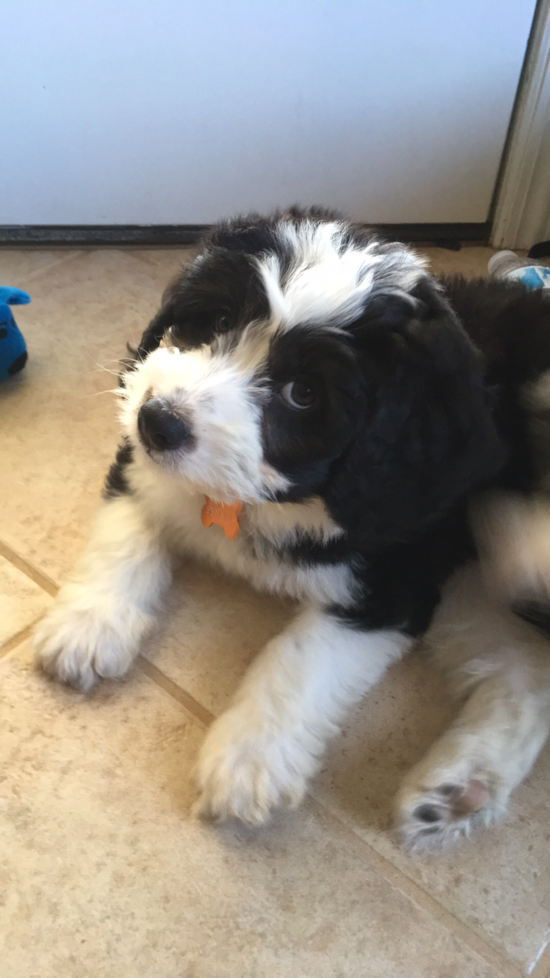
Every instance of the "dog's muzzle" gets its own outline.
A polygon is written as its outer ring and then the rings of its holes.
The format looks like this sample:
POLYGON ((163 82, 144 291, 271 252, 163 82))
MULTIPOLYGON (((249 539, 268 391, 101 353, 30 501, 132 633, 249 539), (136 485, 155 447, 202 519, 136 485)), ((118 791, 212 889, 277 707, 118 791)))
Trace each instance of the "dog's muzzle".
POLYGON ((161 399, 154 397, 145 402, 140 408, 137 419, 137 424, 140 438, 145 447, 161 452, 179 449, 192 440, 192 436, 189 426, 177 415, 172 412, 161 399))

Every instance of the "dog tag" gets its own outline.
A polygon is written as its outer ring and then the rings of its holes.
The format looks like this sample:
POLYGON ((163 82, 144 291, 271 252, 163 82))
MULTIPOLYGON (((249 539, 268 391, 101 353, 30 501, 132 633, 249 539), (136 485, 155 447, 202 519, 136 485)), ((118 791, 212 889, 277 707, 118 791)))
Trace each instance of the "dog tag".
POLYGON ((227 504, 214 502, 210 497, 206 496, 204 505, 201 512, 201 519, 202 525, 208 528, 213 525, 220 526, 224 531, 226 538, 231 541, 235 539, 239 532, 239 524, 238 517, 243 507, 242 503, 227 504))

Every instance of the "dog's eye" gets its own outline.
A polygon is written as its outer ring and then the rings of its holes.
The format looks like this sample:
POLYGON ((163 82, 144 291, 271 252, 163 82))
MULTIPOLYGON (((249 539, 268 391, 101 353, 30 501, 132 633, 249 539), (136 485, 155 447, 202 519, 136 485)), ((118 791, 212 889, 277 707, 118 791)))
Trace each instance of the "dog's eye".
POLYGON ((284 386, 281 391, 281 395, 288 405, 295 409, 303 410, 313 407, 317 400, 317 393, 315 385, 312 379, 304 376, 297 378, 284 386))
POLYGON ((218 313, 215 318, 215 322, 216 330, 222 332, 227 331, 231 326, 231 319, 230 315, 223 313, 218 313))

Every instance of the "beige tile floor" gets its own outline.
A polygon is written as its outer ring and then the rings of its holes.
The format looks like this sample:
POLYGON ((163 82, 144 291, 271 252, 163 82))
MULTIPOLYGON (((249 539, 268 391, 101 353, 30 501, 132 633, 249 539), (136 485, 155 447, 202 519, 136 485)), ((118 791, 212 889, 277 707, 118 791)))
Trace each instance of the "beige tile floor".
MULTIPOLYGON (((400 779, 450 717, 452 708, 439 678, 418 652, 395 669, 355 714, 332 749, 302 811, 277 818, 265 831, 206 827, 191 818, 193 762, 207 722, 223 708, 256 649, 282 626, 291 609, 203 568, 183 568, 170 598, 170 613, 126 682, 106 684, 89 698, 48 683, 32 666, 29 635, 82 547, 117 438, 111 373, 128 340, 135 340, 157 305, 163 287, 187 253, 171 249, 0 250, 0 281, 29 290, 34 301, 17 312, 31 354, 25 373, 0 386, 0 978, 395 978, 502 978, 526 974, 550 977, 550 750, 545 751, 528 781, 517 791, 507 822, 437 858, 406 856, 389 835, 390 802, 400 779)), ((490 250, 470 246, 458 253, 427 248, 434 269, 483 275, 490 250)))

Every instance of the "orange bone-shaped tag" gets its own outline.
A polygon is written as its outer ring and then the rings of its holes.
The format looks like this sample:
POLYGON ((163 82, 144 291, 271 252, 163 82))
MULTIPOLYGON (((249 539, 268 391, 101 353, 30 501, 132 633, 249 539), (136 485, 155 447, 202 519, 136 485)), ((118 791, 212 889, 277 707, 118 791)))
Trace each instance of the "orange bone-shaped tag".
POLYGON ((206 501, 201 512, 201 522, 203 526, 208 527, 215 525, 219 526, 224 530, 226 538, 231 541, 235 539, 239 532, 239 524, 238 517, 243 507, 242 503, 227 504, 215 502, 206 495, 206 501))

